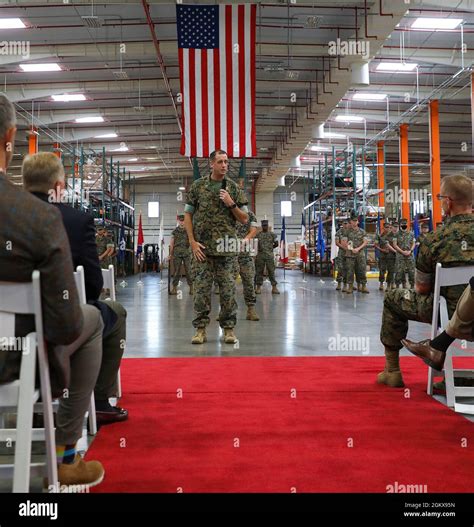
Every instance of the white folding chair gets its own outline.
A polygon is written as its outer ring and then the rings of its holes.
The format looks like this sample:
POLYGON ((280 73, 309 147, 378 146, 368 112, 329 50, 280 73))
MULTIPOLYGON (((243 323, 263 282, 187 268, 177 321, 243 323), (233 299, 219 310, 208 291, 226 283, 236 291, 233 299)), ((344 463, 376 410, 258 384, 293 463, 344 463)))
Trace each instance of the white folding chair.
MULTIPOLYGON (((436 266, 435 283, 433 297, 433 310, 431 330, 431 339, 434 339, 438 334, 439 321, 443 330, 447 325, 449 319, 446 299, 441 296, 441 287, 460 285, 467 284, 474 273, 474 266, 470 266, 443 268, 440 262, 436 266), (441 315, 441 322, 439 319, 439 312, 441 315)), ((452 408, 457 412, 474 414, 474 404, 461 404, 456 402, 456 397, 474 397, 474 387, 459 387, 455 386, 454 381, 455 377, 470 378, 474 378, 474 370, 468 369, 453 369, 453 349, 452 345, 447 351, 443 372, 439 372, 429 367, 427 393, 433 395, 433 383, 434 377, 444 375, 446 388, 447 405, 452 408)))
POLYGON ((35 316, 35 331, 21 341, 27 344, 22 350, 22 357, 19 380, 9 383, 0 384, 0 413, 8 413, 17 408, 17 418, 16 429, 0 429, 0 441, 15 441, 14 465, 0 465, 0 474, 6 473, 9 478, 13 468, 13 492, 29 492, 30 478, 32 472, 44 476, 44 464, 31 463, 32 440, 44 440, 46 444, 46 470, 49 484, 54 489, 59 489, 56 458, 56 450, 49 369, 43 330, 40 278, 40 272, 36 270, 32 273, 32 282, 26 283, 0 282, 0 335, 15 340, 15 315, 26 314, 35 316), (44 417, 44 429, 33 429, 33 417, 34 407, 41 393, 41 405, 44 417), (40 377, 40 390, 35 389, 36 363, 37 357, 40 377))
MULTIPOLYGON (((79 300, 81 304, 87 304, 85 285, 85 281, 84 270, 83 266, 78 266, 74 274, 75 281, 79 296, 79 300)), ((94 392, 92 392, 90 404, 88 412, 89 428, 89 435, 97 435, 97 424, 95 402, 94 392)))
MULTIPOLYGON (((109 265, 108 269, 102 269, 103 283, 103 289, 108 289, 110 292, 110 300, 116 301, 115 279, 114 274, 114 265, 109 265)), ((117 374, 117 398, 121 398, 122 396, 121 382, 120 367, 117 374)))

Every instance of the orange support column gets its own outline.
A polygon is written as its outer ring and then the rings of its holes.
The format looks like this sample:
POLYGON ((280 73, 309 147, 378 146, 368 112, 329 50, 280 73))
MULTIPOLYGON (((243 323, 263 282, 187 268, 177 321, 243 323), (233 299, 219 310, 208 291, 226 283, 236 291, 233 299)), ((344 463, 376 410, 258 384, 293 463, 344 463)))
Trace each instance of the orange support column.
POLYGON ((38 151, 38 137, 37 128, 32 126, 30 129, 29 136, 29 154, 32 155, 37 153, 38 151))
MULTIPOLYGON (((379 207, 385 207, 385 162, 384 141, 378 141, 377 144, 377 188, 384 191, 378 195, 378 203, 379 207)), ((381 224, 383 228, 386 219, 383 219, 381 224)), ((386 214, 383 215, 386 217, 386 214)))
POLYGON ((432 199, 433 229, 436 230, 436 225, 442 221, 441 203, 435 196, 440 193, 440 184, 441 180, 440 169, 440 146, 439 123, 439 100, 432 100, 429 104, 430 160, 431 186, 432 199))
POLYGON ((402 217, 408 220, 408 228, 410 228, 410 214, 409 191, 409 170, 408 163, 409 165, 408 148, 408 124, 401 124, 399 129, 400 135, 399 153, 400 165, 400 184, 402 199, 402 217))
POLYGON ((60 144, 57 142, 55 142, 53 146, 53 152, 57 157, 61 159, 61 151, 60 144))

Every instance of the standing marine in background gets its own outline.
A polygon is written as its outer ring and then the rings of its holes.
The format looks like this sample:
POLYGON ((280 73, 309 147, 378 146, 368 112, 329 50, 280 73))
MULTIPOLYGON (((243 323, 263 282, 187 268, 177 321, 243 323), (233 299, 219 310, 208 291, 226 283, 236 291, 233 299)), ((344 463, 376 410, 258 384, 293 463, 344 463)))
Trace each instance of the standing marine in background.
POLYGON ((263 275, 265 267, 266 267, 270 281, 272 285, 272 294, 280 294, 275 277, 275 264, 273 251, 278 245, 278 240, 276 234, 270 231, 268 220, 261 220, 262 231, 257 234, 256 238, 258 241, 258 251, 255 262, 256 268, 256 294, 260 294, 263 281, 263 275))
POLYGON ((356 211, 352 211, 350 218, 350 227, 343 238, 346 242, 345 248, 346 252, 345 261, 348 286, 346 293, 351 294, 353 293, 354 286, 353 282, 355 273, 357 284, 357 291, 367 294, 369 293, 367 286, 365 248, 369 241, 366 231, 362 229, 358 226, 358 216, 356 211))
POLYGON ((187 282, 189 286, 189 294, 193 295, 193 288, 191 270, 191 253, 189 241, 187 233, 184 227, 184 214, 180 214, 177 218, 180 224, 173 230, 170 245, 170 259, 172 259, 174 272, 172 287, 170 294, 175 296, 177 293, 177 288, 180 278, 181 263, 184 264, 187 282))
POLYGON ((346 271, 345 258, 346 254, 345 247, 341 242, 343 238, 345 233, 349 227, 349 220, 345 219, 342 223, 342 226, 337 230, 335 242, 338 248, 339 248, 338 255, 335 260, 335 265, 337 273, 337 285, 336 289, 337 291, 341 290, 341 283, 343 283, 342 292, 346 292, 347 288, 347 282, 346 271))
POLYGON ((381 233, 376 234, 375 247, 379 252, 378 264, 379 268, 379 290, 382 291, 384 290, 384 282, 386 282, 387 289, 389 289, 392 277, 389 274, 388 256, 392 254, 388 246, 388 237, 391 232, 390 224, 386 220, 381 233))
POLYGON ((408 223, 407 219, 402 219, 400 222, 400 231, 394 239, 393 242, 393 246, 397 252, 396 259, 396 263, 397 273, 395 281, 397 289, 401 285, 403 288, 405 285, 405 276, 407 273, 410 286, 413 290, 415 282, 415 262, 413 253, 415 246, 415 239, 413 233, 408 228, 408 223))

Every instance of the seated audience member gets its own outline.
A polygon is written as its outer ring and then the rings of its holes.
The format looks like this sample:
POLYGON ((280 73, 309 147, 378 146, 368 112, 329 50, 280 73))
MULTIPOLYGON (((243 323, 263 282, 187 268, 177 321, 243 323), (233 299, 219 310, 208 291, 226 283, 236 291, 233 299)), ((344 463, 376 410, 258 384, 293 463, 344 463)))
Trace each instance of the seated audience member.
MULTIPOLYGON (((82 435, 83 420, 90 403, 91 393, 96 383, 102 356, 102 336, 103 323, 99 312, 92 305, 80 306, 74 279, 72 262, 68 240, 59 211, 9 182, 6 176, 6 170, 12 158, 16 131, 16 119, 14 107, 5 95, 0 94, 0 281, 30 282, 33 270, 40 270, 44 333, 47 344, 53 394, 57 397, 68 387, 68 397, 60 397, 56 423, 56 443, 58 459, 58 475, 61 486, 83 484, 91 486, 99 484, 104 476, 104 469, 99 461, 85 462, 76 450, 76 442, 82 435)), ((0 382, 9 382, 18 378, 22 352, 0 351, 0 382)), ((18 315, 15 321, 15 330, 18 337, 25 336, 35 328, 32 316, 18 315)))
POLYGON ((96 385, 94 391, 98 425, 127 420, 128 412, 121 408, 110 405, 109 398, 115 396, 117 388, 116 383, 118 371, 125 346, 126 330, 126 311, 120 303, 109 300, 103 302, 98 300, 103 286, 103 279, 96 247, 94 219, 91 215, 76 209, 64 203, 54 203, 55 199, 64 194, 65 187, 63 166, 60 159, 52 153, 40 153, 25 157, 22 170, 24 188, 46 203, 50 202, 61 213, 71 249, 74 268, 80 265, 84 266, 85 284, 87 302, 99 310, 104 323, 102 360, 96 385))
MULTIPOLYGON (((389 291, 385 296, 380 337, 385 349, 386 364, 383 372, 378 375, 377 381, 392 387, 403 387, 404 384, 399 364, 399 351, 402 347, 402 340, 407 336, 409 320, 431 323, 433 304, 433 292, 436 264, 440 263, 446 267, 474 265, 474 218, 472 211, 473 182, 463 174, 443 177, 441 184, 441 194, 435 197, 441 200, 446 220, 437 230, 426 235, 419 248, 416 264, 415 279, 415 291, 406 289, 397 289, 389 291)), ((465 286, 452 286, 442 288, 441 293, 447 300, 448 312, 451 318, 465 286)))
POLYGON ((402 340, 403 345, 414 354, 421 358, 429 366, 439 371, 443 369, 445 359, 447 350, 455 339, 459 339, 469 341, 474 341, 474 277, 472 277, 468 286, 467 286, 457 304, 455 312, 444 331, 432 340, 427 339, 417 343, 407 339, 402 340))

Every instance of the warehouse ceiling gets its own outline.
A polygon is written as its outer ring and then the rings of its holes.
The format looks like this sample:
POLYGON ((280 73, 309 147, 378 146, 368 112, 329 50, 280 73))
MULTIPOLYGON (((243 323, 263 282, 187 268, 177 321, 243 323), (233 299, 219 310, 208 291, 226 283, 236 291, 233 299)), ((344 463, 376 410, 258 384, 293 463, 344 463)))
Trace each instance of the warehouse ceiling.
MULTIPOLYGON (((359 147, 392 125, 386 141, 388 179, 398 178, 398 156, 397 121, 409 122, 411 177, 422 184, 429 180, 429 133, 427 108, 416 109, 404 118, 405 113, 440 87, 436 95, 440 100, 440 110, 442 173, 447 173, 472 164, 470 92, 470 68, 474 58, 474 10, 467 1, 439 0, 406 3, 402 0, 324 1, 287 0, 279 2, 259 3, 257 11, 257 84, 256 117, 258 157, 247 160, 247 177, 256 181, 257 191, 273 190, 285 175, 305 176, 328 148, 344 148, 350 143, 359 147), (413 25, 419 17, 463 20, 454 30, 416 29, 413 25), (396 64, 402 62, 418 66, 408 73, 380 72, 380 63, 396 64), (356 76, 365 61, 369 62, 370 85, 360 85, 356 76), (340 45, 334 55, 334 43, 342 44, 355 41, 362 45, 348 56, 340 45), (387 95, 383 100, 366 102, 352 98, 364 93, 387 95), (357 122, 336 119, 341 114, 363 118, 357 122), (327 137, 328 132, 345 135, 335 139, 327 137), (318 135, 319 125, 324 125, 325 137, 318 135), (300 167, 291 168, 298 155, 300 167)), ((156 1, 35 1, 1 1, 0 18, 20 18, 27 28, 1 30, 3 42, 29 41, 30 57, 0 54, 0 81, 3 89, 16 104, 20 114, 16 156, 9 173, 18 182, 22 157, 28 150, 28 130, 32 124, 39 128, 39 150, 52 150, 58 135, 66 151, 66 145, 106 151, 140 182, 170 182, 185 184, 192 180, 192 162, 179 154, 181 105, 178 101, 179 81, 175 4, 156 1), (58 63, 59 72, 23 72, 19 64, 58 63), (51 95, 84 94, 86 101, 54 102, 51 95), (83 125, 74 121, 83 117, 102 117, 104 122, 83 125), (152 30, 156 33, 157 45, 153 43, 152 30)), ((186 1, 195 4, 214 3, 186 1)))

